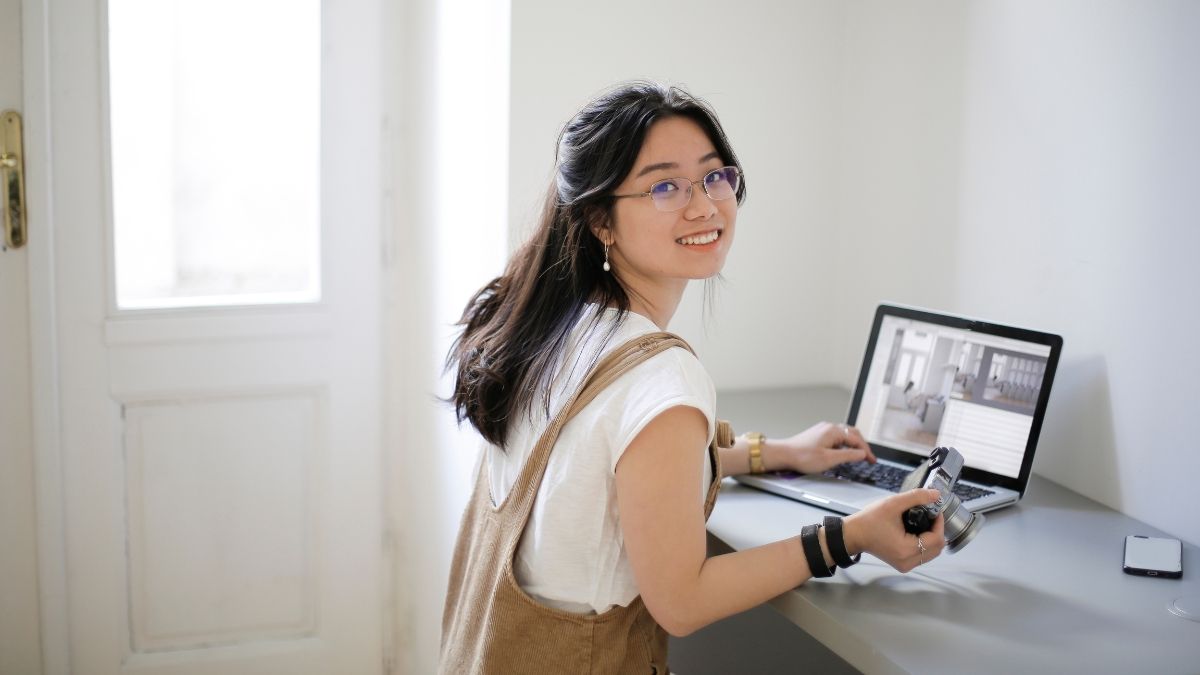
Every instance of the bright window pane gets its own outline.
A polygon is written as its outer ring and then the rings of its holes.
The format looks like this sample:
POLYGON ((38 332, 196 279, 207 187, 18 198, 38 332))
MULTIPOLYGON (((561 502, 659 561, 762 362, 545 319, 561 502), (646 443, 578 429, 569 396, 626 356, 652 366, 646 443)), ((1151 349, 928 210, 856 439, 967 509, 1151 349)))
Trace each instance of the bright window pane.
POLYGON ((109 65, 112 177, 117 303, 123 309, 137 308, 308 302, 319 299, 320 0, 109 0, 109 65))

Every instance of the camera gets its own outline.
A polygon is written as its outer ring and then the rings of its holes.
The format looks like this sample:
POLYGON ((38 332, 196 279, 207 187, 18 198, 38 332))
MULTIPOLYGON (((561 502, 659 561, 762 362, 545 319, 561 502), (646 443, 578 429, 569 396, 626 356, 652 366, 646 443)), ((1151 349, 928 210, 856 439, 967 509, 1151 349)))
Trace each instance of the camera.
POLYGON ((974 513, 964 507, 958 496, 954 494, 953 489, 961 474, 964 462, 962 454, 953 447, 937 447, 931 452, 930 456, 910 473, 901 486, 901 492, 916 488, 936 489, 940 495, 935 503, 911 508, 902 516, 905 530, 914 535, 929 531, 939 514, 944 514, 944 533, 948 552, 955 553, 971 541, 981 528, 985 519, 983 515, 974 513))

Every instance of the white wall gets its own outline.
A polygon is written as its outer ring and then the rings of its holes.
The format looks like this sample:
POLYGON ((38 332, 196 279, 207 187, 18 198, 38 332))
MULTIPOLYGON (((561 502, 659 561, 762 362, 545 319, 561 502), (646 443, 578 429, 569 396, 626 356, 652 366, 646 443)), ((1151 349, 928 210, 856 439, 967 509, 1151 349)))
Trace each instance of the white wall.
POLYGON ((386 542, 391 558, 391 578, 384 602, 391 624, 385 628, 397 673, 431 673, 437 671, 443 606, 451 556, 463 508, 473 480, 479 441, 469 427, 457 429, 451 408, 437 399, 451 390, 442 376, 442 365, 455 330, 453 325, 472 292, 503 270, 507 215, 507 184, 502 178, 507 164, 508 94, 508 4, 494 0, 462 0, 453 4, 426 0, 385 4, 388 13, 381 28, 388 50, 385 82, 388 192, 384 196, 385 334, 388 465, 385 477, 389 530, 386 542))
POLYGON ((1200 59, 1200 3, 1159 1, 949 2, 739 3, 639 3, 626 0, 587 5, 546 0, 513 0, 509 215, 514 239, 523 235, 549 177, 558 127, 592 94, 622 79, 640 77, 680 82, 715 105, 746 168, 750 192, 713 320, 705 333, 697 293, 690 292, 672 327, 694 342, 720 388, 833 382, 852 386, 875 303, 890 299, 1058 332, 1067 344, 1034 468, 1038 473, 1191 542, 1200 543, 1200 520, 1179 503, 1200 468, 1200 450, 1190 421, 1200 370, 1192 344, 1200 330, 1200 273, 1192 260, 1199 249, 1200 93, 1194 70, 1200 59), (735 53, 712 66, 708 54, 735 53))
POLYGON ((1200 367, 1193 345, 1200 330, 1200 274, 1193 260, 1200 245, 1200 90, 1194 68, 1200 61, 1200 4, 1188 2, 1087 2, 1017 3, 997 1, 938 7, 937 21, 916 21, 890 16, 885 30, 877 20, 899 12, 883 3, 857 3, 847 8, 847 111, 842 152, 840 239, 872 271, 839 290, 834 335, 845 336, 837 348, 838 381, 849 387, 860 360, 870 308, 881 299, 892 299, 1058 332, 1065 337, 1064 353, 1034 467, 1035 472, 1191 542, 1200 542, 1200 520, 1179 499, 1193 491, 1189 476, 1200 472, 1200 454, 1192 424, 1200 367), (913 108, 937 103, 924 124, 913 108))
POLYGON ((834 381, 851 388, 861 360, 874 307, 884 300, 951 310, 957 270, 954 252, 959 233, 960 173, 965 68, 964 64, 966 4, 928 1, 919 3, 845 2, 838 76, 838 123, 832 131, 839 138, 833 156, 838 216, 833 228, 838 256, 853 273, 842 275, 841 283, 828 291, 835 296, 829 337, 834 340, 834 381))
POLYGON ((1192 542, 1200 543, 1200 517, 1181 498, 1195 492, 1189 477, 1200 473, 1200 445, 1194 425, 1200 370, 1195 344, 1200 331, 1200 271, 1194 260, 1200 248, 1200 92, 1196 69, 1200 61, 1200 4, 1193 2, 1076 2, 1053 3, 1051 10, 994 3, 977 7, 970 20, 969 86, 967 99, 962 221, 959 257, 997 268, 986 276, 960 271, 959 301, 1030 324, 1057 325, 1065 337, 1067 354, 1046 435, 1046 451, 1035 468, 1044 475, 1192 542), (976 257, 1003 230, 1032 250, 1008 268, 1008 257, 996 249, 976 257), (1018 295, 1040 299, 1024 308, 1005 287, 1009 283, 1018 295))

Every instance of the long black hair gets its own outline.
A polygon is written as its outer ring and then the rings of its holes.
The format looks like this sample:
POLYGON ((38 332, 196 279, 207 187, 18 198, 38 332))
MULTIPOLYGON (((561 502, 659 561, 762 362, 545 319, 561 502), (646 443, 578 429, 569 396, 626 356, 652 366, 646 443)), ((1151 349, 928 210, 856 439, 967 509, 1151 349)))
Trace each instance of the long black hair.
MULTIPOLYGON (((611 194, 632 169, 649 128, 660 119, 683 116, 696 122, 704 131, 726 165, 741 167, 711 106, 677 87, 639 80, 617 86, 588 103, 565 125, 558 138, 555 178, 550 187, 535 232, 511 257, 503 274, 489 282, 470 299, 458 324, 464 327, 447 356, 447 369, 456 368, 456 382, 451 398, 459 421, 468 420, 487 441, 504 448, 512 420, 530 407, 538 390, 548 412, 550 383, 558 356, 589 303, 616 308, 622 318, 630 306, 628 293, 615 274, 603 271, 604 247, 594 232, 609 227, 613 202, 611 194)), ((736 196, 740 205, 746 192, 743 179, 736 196)))

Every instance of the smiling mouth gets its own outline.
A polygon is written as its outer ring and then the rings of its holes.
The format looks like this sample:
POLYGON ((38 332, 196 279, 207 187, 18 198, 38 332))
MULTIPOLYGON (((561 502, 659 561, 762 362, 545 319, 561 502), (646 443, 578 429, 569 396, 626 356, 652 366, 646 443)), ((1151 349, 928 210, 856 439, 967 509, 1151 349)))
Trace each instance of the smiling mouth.
POLYGON ((717 240, 720 236, 722 230, 714 230, 709 232, 701 234, 683 237, 676 240, 677 243, 685 245, 702 245, 711 243, 717 240))

